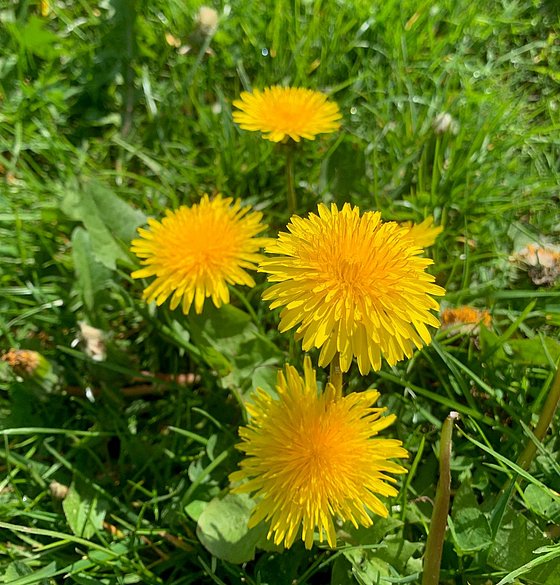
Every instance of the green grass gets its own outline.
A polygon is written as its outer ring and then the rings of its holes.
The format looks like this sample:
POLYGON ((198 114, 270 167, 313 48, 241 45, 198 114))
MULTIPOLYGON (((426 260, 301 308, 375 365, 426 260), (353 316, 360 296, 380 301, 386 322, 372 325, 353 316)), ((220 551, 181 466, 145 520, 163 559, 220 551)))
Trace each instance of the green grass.
POLYGON ((557 417, 528 470, 515 466, 546 401, 559 357, 560 287, 534 285, 508 258, 530 240, 558 242, 560 165, 560 15, 554 0, 319 1, 215 3, 221 20, 207 50, 194 29, 198 3, 152 1, 52 2, 48 16, 41 16, 38 2, 8 0, 0 10, 0 321, 1 347, 38 350, 53 366, 47 380, 18 379, 3 361, 0 365, 0 570, 5 583, 150 584, 323 584, 418 583, 437 479, 440 427, 451 409, 460 413, 453 440, 451 521, 444 541, 441 583, 491 584, 536 558, 543 562, 509 581, 545 585, 560 584, 560 448, 557 417), (366 530, 344 526, 339 549, 293 547, 282 553, 259 542, 253 559, 236 564, 239 546, 227 541, 208 550, 210 527, 197 521, 209 501, 228 492, 228 477, 241 457, 233 447, 246 416, 239 403, 255 385, 270 385, 277 367, 287 360, 301 368, 301 348, 277 332, 278 315, 259 299, 266 281, 232 294, 232 304, 244 314, 211 311, 198 320, 141 301, 142 284, 129 278, 135 262, 126 249, 137 225, 169 208, 194 202, 204 193, 239 197, 264 212, 271 237, 287 223, 283 150, 232 124, 231 103, 241 91, 280 83, 327 91, 344 113, 341 131, 298 146, 295 169, 300 214, 313 210, 320 201, 378 209, 386 219, 419 221, 431 214, 445 229, 431 250, 437 282, 448 290, 443 305, 473 304, 492 313, 492 329, 472 337, 434 332, 434 342, 409 360, 362 378, 355 365, 344 380, 349 390, 378 387, 382 401, 399 419, 385 434, 401 439, 411 455, 398 497, 389 502, 391 517, 366 530), (105 331, 107 359, 93 361, 80 338, 80 320, 105 331), (433 123, 443 111, 453 116, 456 131, 437 134, 433 123), (193 46, 187 53, 166 43, 166 32, 193 46), (73 487, 64 501, 52 494, 51 482, 73 487), (195 374, 195 380, 174 380, 176 374, 195 374), (150 393, 134 394, 148 384, 150 393))

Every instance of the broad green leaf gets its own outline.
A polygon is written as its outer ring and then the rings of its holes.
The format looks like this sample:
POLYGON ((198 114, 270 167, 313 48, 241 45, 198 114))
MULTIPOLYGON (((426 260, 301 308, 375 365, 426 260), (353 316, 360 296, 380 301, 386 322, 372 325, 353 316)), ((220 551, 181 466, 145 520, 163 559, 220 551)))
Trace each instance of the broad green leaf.
POLYGON ((457 553, 461 555, 470 553, 488 548, 492 543, 492 537, 491 530, 488 519, 481 511, 475 495, 472 489, 470 481, 465 481, 460 487, 455 496, 452 509, 450 526, 451 532, 457 553))
MULTIPOLYGON (((536 559, 538 555, 534 551, 544 546, 552 544, 552 542, 544 536, 541 530, 521 514, 510 511, 504 518, 488 557, 488 563, 499 570, 513 571, 536 559)), ((556 558, 547 563, 536 567, 524 576, 528 582, 540 585, 560 585, 560 572, 558 568, 559 564, 556 558)))
POLYGON ((101 184, 91 180, 79 188, 68 190, 62 203, 62 209, 70 218, 83 223, 90 236, 92 252, 96 259, 110 269, 115 269, 117 260, 128 261, 129 257, 125 250, 134 236, 136 228, 146 222, 144 214, 134 209, 122 200, 109 189, 101 184))
POLYGON ((108 282, 111 276, 111 271, 104 265, 95 259, 92 249, 89 233, 81 227, 77 227, 73 232, 72 237, 72 254, 77 280, 76 282, 81 296, 85 305, 89 310, 93 310, 95 303, 95 298, 98 293, 105 291, 108 282))
POLYGON ((10 585, 49 585, 49 578, 53 576, 57 570, 57 566, 55 561, 35 571, 32 570, 23 563, 16 561, 8 566, 3 582, 10 585))
POLYGON ((208 502, 200 500, 193 500, 185 507, 185 511, 191 519, 197 522, 208 504, 208 502))
POLYGON ((267 392, 272 395, 276 395, 276 386, 279 367, 280 366, 271 364, 269 365, 263 365, 256 368, 253 373, 251 385, 253 389, 260 388, 264 389, 267 392))
POLYGON ((265 538, 267 529, 262 523, 250 530, 247 525, 254 505, 253 500, 245 495, 229 494, 221 498, 215 498, 207 505, 199 518, 197 528, 197 535, 202 544, 208 549, 210 553, 223 560, 233 563, 240 564, 254 559, 256 545, 265 538))
POLYGON ((274 370, 280 359, 281 354, 273 344, 262 336, 248 314, 231 305, 225 305, 218 309, 207 302, 202 315, 189 315, 190 332, 194 343, 209 366, 216 370, 224 386, 229 388, 234 387, 246 390, 250 388, 253 377, 258 369, 267 368, 274 370))
MULTIPOLYGON (((261 585, 294 585, 299 582, 303 582, 299 578, 306 570, 309 557, 309 553, 305 549, 302 543, 296 542, 292 548, 284 554, 268 554, 260 555, 257 562, 258 563, 257 582, 261 585)), ((282 552, 283 549, 269 547, 267 550, 282 552)), ((258 548, 263 548, 260 544, 258 548)), ((272 541, 265 541, 269 543, 272 541)))
POLYGON ((137 234, 137 227, 146 223, 147 219, 144 213, 139 210, 132 207, 103 184, 92 181, 84 184, 82 195, 82 199, 90 198, 94 205, 97 212, 112 235, 116 238, 128 244, 137 234))
POLYGON ((200 342, 196 344, 200 352, 201 356, 209 367, 216 371, 217 375, 221 377, 224 377, 231 373, 234 369, 234 365, 217 349, 211 345, 200 342))
POLYGON ((106 504, 104 500, 100 500, 98 494, 88 485, 84 481, 75 479, 70 487, 68 493, 63 502, 63 508, 68 524, 75 535, 85 538, 89 538, 102 528, 103 522, 107 508, 106 504))
POLYGON ((548 337, 535 337, 530 339, 519 339, 509 340, 507 343, 512 353, 514 361, 519 364, 524 364, 534 366, 549 366, 556 363, 560 357, 560 342, 555 339, 548 337))
MULTIPOLYGON (((560 546, 558 545, 552 546, 545 546, 533 551, 537 556, 533 559, 522 566, 512 571, 501 580, 497 585, 505 585, 514 581, 517 577, 530 572, 531 570, 544 564, 550 564, 554 562, 556 566, 560 569, 560 558, 560 546)), ((556 585, 560 580, 560 570, 548 575, 545 582, 546 585, 556 585)))
MULTIPOLYGON (((386 518, 375 518, 372 526, 355 528, 347 524, 339 534, 340 539, 354 546, 343 554, 352 566, 352 573, 357 576, 359 582, 376 583, 381 577, 395 574, 410 575, 421 571, 422 560, 413 556, 423 547, 420 543, 412 543, 403 539, 401 535, 393 533, 404 524, 398 519, 390 517, 386 518)), ((346 583, 344 575, 344 566, 339 565, 336 570, 342 583, 346 583)), ((330 583, 336 583, 333 579, 330 583)), ((333 577, 335 572, 333 568, 333 577)))
POLYGON ((352 564, 352 572, 357 576, 359 583, 378 583, 383 582, 383 577, 387 577, 391 575, 391 568, 389 564, 378 556, 377 551, 369 549, 352 548, 343 552, 344 557, 352 564))
POLYGON ((117 541, 112 543, 104 550, 89 550, 88 557, 95 562, 101 564, 113 561, 120 556, 128 554, 130 551, 129 549, 130 543, 117 541))
POLYGON ((405 541, 399 536, 395 535, 382 544, 385 545, 377 551, 376 556, 387 563, 403 576, 421 572, 423 565, 422 560, 420 557, 420 552, 423 547, 423 543, 405 541))
POLYGON ((380 517, 376 517, 372 525, 368 527, 359 526, 357 529, 352 524, 348 523, 344 526, 344 540, 353 545, 371 545, 383 542, 386 537, 402 526, 403 522, 399 519, 390 517, 384 518, 380 517))
POLYGON ((560 504, 552 498, 550 494, 538 486, 529 483, 524 492, 524 497, 528 507, 531 510, 535 513, 543 517, 551 522, 556 522, 560 521, 560 504))
POLYGON ((4 583, 8 583, 20 577, 29 575, 33 573, 32 569, 24 563, 20 561, 14 561, 8 565, 2 581, 4 583))

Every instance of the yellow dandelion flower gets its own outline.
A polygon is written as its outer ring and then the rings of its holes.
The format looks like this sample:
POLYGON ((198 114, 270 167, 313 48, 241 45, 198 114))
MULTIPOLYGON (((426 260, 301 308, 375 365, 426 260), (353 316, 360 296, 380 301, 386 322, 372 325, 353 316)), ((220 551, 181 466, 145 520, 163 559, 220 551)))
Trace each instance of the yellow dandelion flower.
POLYGON ((217 196, 211 200, 205 194, 199 203, 190 207, 182 206, 175 211, 168 210, 163 220, 148 219, 149 229, 138 228, 140 238, 132 240, 131 249, 141 260, 144 267, 132 273, 133 278, 157 277, 144 291, 143 296, 148 302, 155 301, 159 307, 171 295, 170 308, 175 309, 181 302, 183 313, 188 313, 193 303, 196 313, 201 313, 205 299, 210 296, 216 308, 229 302, 228 284, 241 284, 251 287, 256 283, 246 270, 255 270, 258 262, 263 258, 258 252, 270 239, 254 237, 266 228, 261 222, 262 214, 241 206, 241 201, 217 196))
POLYGON ((423 250, 407 235, 409 231, 392 222, 382 223, 379 212, 366 212, 360 216, 359 208, 347 204, 339 211, 335 203, 329 208, 320 203, 317 214, 310 213, 306 220, 294 215, 288 226, 289 233, 280 233, 278 239, 265 250, 275 256, 260 263, 259 270, 269 274, 268 280, 274 284, 263 294, 263 299, 271 301, 271 309, 282 307, 279 329, 283 332, 297 326, 295 337, 301 339, 304 352, 320 347, 319 366, 326 366, 339 352, 341 371, 347 371, 355 355, 362 375, 380 369, 382 355, 390 365, 412 354, 414 347, 419 348, 432 340, 426 325, 438 327, 440 322, 430 311, 440 308, 431 295, 441 296, 445 290, 434 284, 434 277, 424 271, 433 261, 420 256, 423 250))
POLYGON ((373 438, 395 421, 395 415, 382 417, 383 408, 371 408, 380 394, 374 390, 344 396, 329 382, 324 392, 319 392, 310 359, 305 357, 303 379, 294 367, 287 365, 284 373, 279 371, 277 386, 278 398, 273 398, 262 389, 258 388, 249 407, 250 423, 238 431, 243 441, 236 447, 247 455, 237 471, 229 476, 233 482, 248 480, 233 490, 239 493, 254 493, 257 503, 248 525, 254 526, 263 520, 269 522, 268 538, 289 548, 300 532, 306 548, 311 548, 316 528, 321 543, 325 538, 331 547, 337 546, 333 517, 367 527, 373 523, 368 511, 386 517, 387 509, 378 496, 396 496, 397 489, 385 482, 396 482, 387 473, 405 473, 406 469, 388 459, 407 457, 408 453, 398 440, 373 438))
POLYGON ((277 86, 273 86, 260 91, 255 89, 252 93, 242 92, 239 100, 234 100, 233 105, 241 111, 233 111, 233 119, 242 129, 252 131, 261 131, 264 138, 273 142, 279 142, 289 137, 298 143, 302 137, 313 141, 317 134, 335 132, 340 126, 339 120, 342 116, 336 103, 328 101, 325 94, 309 89, 277 86))
POLYGON ((466 334, 473 333, 475 334, 479 332, 479 327, 481 323, 487 327, 491 327, 492 321, 490 313, 486 310, 480 310, 470 306, 463 306, 455 308, 447 308, 442 311, 440 316, 442 325, 442 329, 451 329, 455 332, 466 333, 466 334))
POLYGON ((425 248, 432 246, 434 244, 437 237, 443 230, 443 226, 433 226, 433 218, 429 217, 419 224, 414 224, 411 222, 405 222, 399 225, 407 232, 408 237, 413 239, 416 245, 425 248))

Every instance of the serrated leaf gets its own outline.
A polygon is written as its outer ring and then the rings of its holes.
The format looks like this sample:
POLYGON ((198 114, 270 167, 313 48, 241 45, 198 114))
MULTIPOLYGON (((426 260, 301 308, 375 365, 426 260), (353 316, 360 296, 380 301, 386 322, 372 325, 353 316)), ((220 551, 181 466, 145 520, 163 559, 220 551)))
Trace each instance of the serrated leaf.
POLYGON ((63 509, 68 523, 71 529, 74 534, 83 538, 89 538, 102 528, 107 508, 105 501, 100 499, 97 493, 88 485, 83 481, 79 480, 75 480, 71 485, 67 494, 63 502, 63 509))
POLYGON ((80 188, 68 190, 62 203, 62 209, 69 217, 83 223, 90 237, 92 253, 99 262, 111 269, 115 269, 117 260, 128 261, 128 255, 125 250, 134 236, 136 228, 146 222, 144 214, 128 205, 106 187, 99 183, 90 181, 80 188))
POLYGON ((104 291, 111 275, 111 271, 101 263, 97 261, 93 255, 89 233, 81 227, 77 227, 72 234, 72 255, 77 279, 76 280, 80 294, 85 306, 90 310, 94 309, 96 295, 100 292, 104 291))
POLYGON ((139 210, 132 207, 103 184, 95 182, 89 182, 84 185, 82 197, 91 199, 99 215, 102 219, 105 225, 113 236, 127 244, 137 235, 137 228, 147 222, 145 214, 139 210))
POLYGON ((199 518, 197 526, 197 536, 210 553, 221 559, 232 563, 240 564, 254 559, 256 545, 266 537, 267 528, 262 523, 250 530, 247 525, 254 505, 253 500, 246 495, 229 494, 221 498, 216 498, 209 502, 199 518))

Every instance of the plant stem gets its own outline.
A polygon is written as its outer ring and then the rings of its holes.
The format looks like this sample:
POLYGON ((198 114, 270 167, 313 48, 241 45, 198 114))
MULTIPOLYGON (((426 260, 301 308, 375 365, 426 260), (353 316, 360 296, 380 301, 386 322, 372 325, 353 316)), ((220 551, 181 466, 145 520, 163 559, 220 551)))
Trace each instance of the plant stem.
POLYGON ((340 368, 340 364, 339 353, 337 352, 333 358, 330 364, 329 377, 329 381, 335 388, 340 396, 342 396, 342 386, 343 378, 342 373, 340 368))
POLYGON ((290 141, 286 145, 286 170, 287 192, 287 201, 288 211, 290 216, 297 212, 297 202, 295 190, 294 165, 294 146, 290 141))
POLYGON ((451 475, 450 468, 452 445, 452 437, 454 422, 459 416, 457 412, 451 412, 443 423, 440 441, 440 453, 439 478, 426 546, 422 581, 422 585, 438 585, 443 545, 447 523, 450 498, 451 475))

